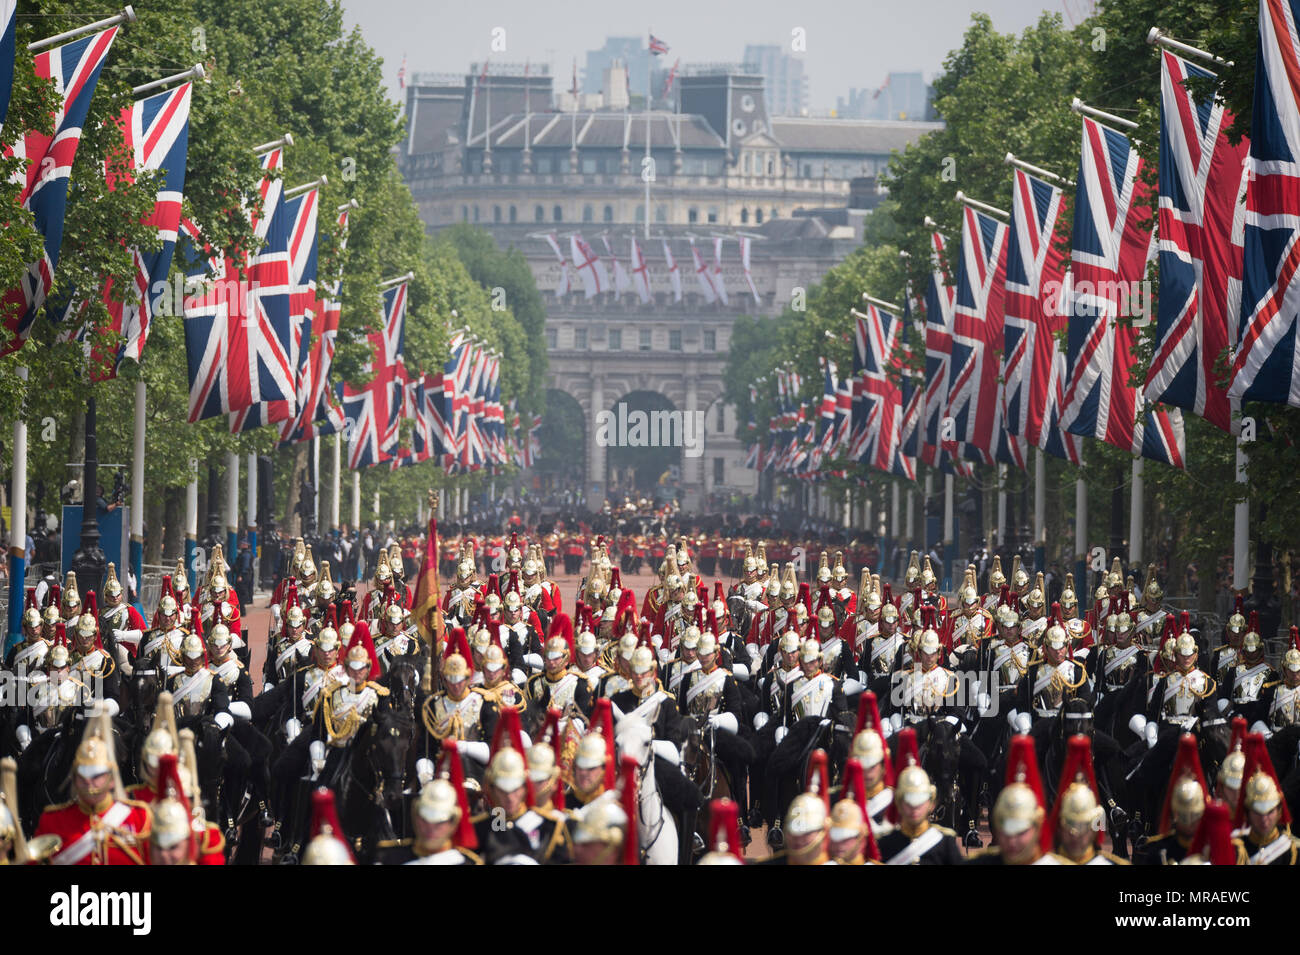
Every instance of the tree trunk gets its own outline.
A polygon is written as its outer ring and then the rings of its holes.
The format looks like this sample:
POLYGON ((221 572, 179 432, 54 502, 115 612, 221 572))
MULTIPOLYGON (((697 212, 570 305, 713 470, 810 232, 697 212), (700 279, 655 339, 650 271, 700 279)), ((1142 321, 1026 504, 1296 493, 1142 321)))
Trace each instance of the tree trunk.
POLYGON ((170 487, 165 490, 163 519, 162 552, 166 558, 169 566, 178 557, 184 557, 184 488, 170 487))
POLYGON ((300 494, 301 481, 308 465, 309 442, 300 442, 295 447, 294 461, 289 483, 284 523, 289 530, 289 536, 295 538, 301 535, 301 519, 297 512, 300 494))
MULTIPOLYGON (((68 475, 62 483, 66 483, 66 480, 74 478, 80 482, 84 474, 85 434, 85 401, 78 401, 70 421, 69 449, 67 463, 77 465, 75 472, 68 475)), ((67 468, 65 473, 72 472, 73 468, 67 468)), ((93 495, 95 489, 91 488, 89 492, 93 495)))

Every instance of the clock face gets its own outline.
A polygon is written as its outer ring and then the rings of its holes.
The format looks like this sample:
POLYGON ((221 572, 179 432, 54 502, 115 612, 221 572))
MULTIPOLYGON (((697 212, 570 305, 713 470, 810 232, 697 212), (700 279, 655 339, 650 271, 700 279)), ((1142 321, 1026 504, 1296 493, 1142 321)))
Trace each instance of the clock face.
POLYGON ((749 94, 743 94, 740 101, 740 105, 743 112, 752 112, 755 107, 755 102, 753 96, 749 94))
POLYGON ((733 132, 737 135, 744 135, 746 131, 746 125, 744 121, 740 119, 735 119, 733 122, 733 132))

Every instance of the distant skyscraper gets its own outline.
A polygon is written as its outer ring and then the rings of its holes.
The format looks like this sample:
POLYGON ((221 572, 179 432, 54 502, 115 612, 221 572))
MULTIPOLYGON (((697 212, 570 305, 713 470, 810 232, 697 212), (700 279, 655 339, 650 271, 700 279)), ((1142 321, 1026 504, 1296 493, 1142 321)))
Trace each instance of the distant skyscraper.
POLYGON ((874 89, 850 89, 848 98, 837 97, 837 115, 842 118, 921 121, 926 118, 931 89, 924 81, 921 72, 893 72, 888 74, 881 86, 874 89))
POLYGON ((602 48, 587 52, 585 70, 582 86, 583 92, 591 94, 601 93, 605 72, 617 60, 627 67, 629 92, 633 95, 644 96, 646 91, 648 50, 645 37, 633 37, 607 37, 602 48))
POLYGON ((802 59, 790 54, 781 45, 759 45, 751 44, 746 46, 743 61, 756 66, 765 78, 766 97, 770 115, 779 116, 801 116, 809 106, 808 83, 802 59))

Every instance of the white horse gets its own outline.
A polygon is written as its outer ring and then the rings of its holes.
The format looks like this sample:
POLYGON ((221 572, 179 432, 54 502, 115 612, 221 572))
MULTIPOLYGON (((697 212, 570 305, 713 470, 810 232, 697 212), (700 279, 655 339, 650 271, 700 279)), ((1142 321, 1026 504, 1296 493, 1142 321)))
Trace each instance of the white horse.
POLYGON ((671 814, 666 810, 656 782, 652 728, 646 721, 638 717, 624 717, 618 721, 615 733, 615 741, 618 753, 632 756, 639 768, 637 797, 638 801, 637 824, 640 847, 647 865, 677 865, 679 849, 677 825, 671 814))

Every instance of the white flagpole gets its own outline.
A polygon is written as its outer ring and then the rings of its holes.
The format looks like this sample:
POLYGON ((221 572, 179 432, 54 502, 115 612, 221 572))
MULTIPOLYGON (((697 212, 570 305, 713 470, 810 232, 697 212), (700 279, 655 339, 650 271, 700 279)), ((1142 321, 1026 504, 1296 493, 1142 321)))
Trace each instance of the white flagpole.
POLYGON ((248 453, 247 458, 247 490, 246 519, 249 545, 253 563, 253 591, 257 590, 258 545, 257 514, 259 490, 258 469, 258 457, 256 453, 248 453))
POLYGON ((359 529, 361 520, 361 505, 360 482, 360 475, 359 471, 352 471, 353 476, 351 498, 351 523, 354 530, 359 529))
MULTIPOLYGON (((1232 587, 1235 592, 1240 593, 1247 589, 1249 582, 1249 521, 1250 503, 1248 499, 1235 504, 1234 515, 1233 550, 1234 562, 1232 587)), ((1240 485, 1248 482, 1248 456, 1245 452, 1239 429, 1236 444, 1236 480, 1240 485)))
POLYGON ((314 435, 311 439, 311 449, 313 468, 313 486, 315 490, 313 497, 313 518, 319 535, 319 503, 321 495, 320 450, 319 438, 314 435))
POLYGON ((185 566, 191 593, 197 585, 197 569, 195 565, 195 553, 197 546, 198 498, 197 459, 192 464, 192 477, 186 489, 185 546, 185 566))
POLYGON ((946 546, 950 548, 954 541, 954 476, 951 472, 944 475, 944 514, 943 541, 946 546))
POLYGON ((135 576, 137 589, 142 587, 143 561, 145 436, 146 430, 146 385, 142 379, 135 382, 135 395, 132 476, 131 485, 130 546, 129 550, 131 569, 135 576))
POLYGON ((648 244, 650 236, 651 202, 652 157, 651 150, 651 118, 650 109, 652 94, 652 68, 654 60, 654 53, 648 50, 647 57, 647 85, 644 105, 645 109, 645 136, 646 140, 645 153, 646 161, 642 173, 645 186, 644 236, 648 244))
POLYGON ((1087 486, 1085 480, 1081 477, 1076 480, 1076 512, 1075 543, 1074 552, 1080 575, 1076 583, 1077 588, 1090 589, 1087 584, 1087 559, 1088 507, 1087 486))
POLYGON ((1144 525, 1144 483, 1143 478, 1144 458, 1138 457, 1133 460, 1132 473, 1129 543, 1129 563, 1133 566, 1139 566, 1143 559, 1142 546, 1143 542, 1142 538, 1144 525))
MULTIPOLYGON (((1033 542, 1036 549, 1045 549, 1046 540, 1045 521, 1045 497, 1046 493, 1045 466, 1046 460, 1044 451, 1040 448, 1036 449, 1034 485, 1034 538, 1033 542)), ((1038 562, 1037 570, 1045 570, 1045 552, 1038 562)))
MULTIPOLYGON (((24 587, 26 570, 27 431, 25 419, 26 406, 14 422, 10 506, 11 504, 9 571, 10 586, 7 645, 15 643, 21 638, 21 623, 25 599, 24 587)), ((19 366, 15 373, 25 386, 28 379, 28 368, 19 366)))
POLYGON ((333 467, 332 478, 331 513, 331 530, 338 529, 340 522, 341 463, 341 436, 335 432, 332 453, 333 467))
POLYGON ((1005 488, 1007 471, 1006 464, 1001 464, 998 468, 997 517, 996 537, 998 548, 1002 547, 1005 541, 1007 510, 1007 496, 1005 488))

